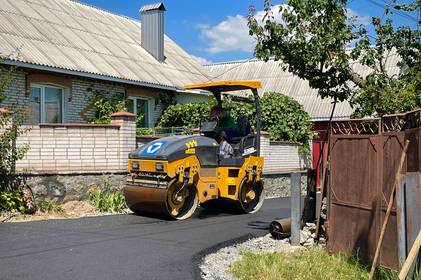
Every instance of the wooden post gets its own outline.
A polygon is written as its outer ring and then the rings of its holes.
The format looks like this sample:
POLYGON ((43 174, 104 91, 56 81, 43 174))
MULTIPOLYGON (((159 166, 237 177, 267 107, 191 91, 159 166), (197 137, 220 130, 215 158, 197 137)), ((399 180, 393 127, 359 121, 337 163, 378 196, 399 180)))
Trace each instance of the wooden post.
POLYGON ((420 250, 421 244, 421 231, 420 231, 408 255, 408 257, 405 262, 399 274, 399 278, 400 280, 404 280, 407 276, 410 269, 417 255, 420 250))

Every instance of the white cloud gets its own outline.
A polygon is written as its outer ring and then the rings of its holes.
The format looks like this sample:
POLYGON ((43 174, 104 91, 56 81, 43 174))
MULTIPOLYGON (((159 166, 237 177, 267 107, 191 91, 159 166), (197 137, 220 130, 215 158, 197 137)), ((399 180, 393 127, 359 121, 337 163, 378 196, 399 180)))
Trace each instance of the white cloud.
POLYGON ((209 60, 203 57, 195 56, 196 55, 191 55, 191 57, 192 57, 198 61, 201 65, 205 65, 212 64, 212 61, 209 60))
POLYGON ((215 26, 203 25, 197 26, 201 31, 201 36, 208 46, 204 49, 208 52, 213 54, 232 51, 236 51, 251 52, 254 46, 253 39, 248 33, 247 20, 245 17, 238 15, 234 16, 228 16, 228 18, 215 26))
POLYGON ((370 23, 371 19, 369 16, 365 16, 361 15, 356 11, 352 9, 348 8, 347 9, 347 17, 355 20, 357 24, 366 25, 367 25, 370 23))
MULTIPOLYGON (((247 24, 247 17, 240 15, 233 16, 229 16, 223 21, 213 26, 206 24, 200 24, 196 26, 200 31, 202 39, 204 40, 206 44, 205 51, 212 54, 234 51, 239 51, 249 53, 253 52, 255 44, 254 38, 249 35, 249 30, 247 24)), ((347 11, 347 16, 356 20, 356 22, 365 25, 369 24, 371 17, 359 15, 356 11, 348 8, 347 11)), ((272 7, 271 14, 276 22, 282 22, 280 10, 280 5, 276 5, 272 7)), ((264 11, 257 11, 254 17, 259 23, 263 22, 266 12, 264 11)), ((283 8, 287 8, 289 7, 283 3, 283 8)))
MULTIPOLYGON (((211 26, 207 24, 201 24, 196 27, 200 29, 202 38, 207 44, 206 51, 213 54, 232 51, 251 52, 253 51, 255 43, 253 38, 249 34, 249 30, 247 24, 247 20, 246 16, 237 15, 233 16, 228 16, 227 19, 214 26, 211 26)), ((279 13, 279 6, 274 6, 272 10, 276 20, 279 21, 281 17, 279 13)), ((265 14, 265 11, 258 11, 254 17, 260 22, 262 21, 265 14)))

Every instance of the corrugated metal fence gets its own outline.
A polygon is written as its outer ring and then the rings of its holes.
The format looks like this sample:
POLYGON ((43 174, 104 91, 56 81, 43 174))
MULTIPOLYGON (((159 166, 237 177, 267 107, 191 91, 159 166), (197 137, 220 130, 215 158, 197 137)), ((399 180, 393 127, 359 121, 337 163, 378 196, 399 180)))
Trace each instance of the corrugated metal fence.
POLYGON ((386 267, 397 268, 405 258, 420 228, 420 161, 421 157, 420 148, 420 125, 421 115, 419 110, 405 114, 387 116, 381 119, 343 121, 333 123, 330 141, 330 170, 328 196, 328 250, 335 252, 343 252, 349 255, 357 255, 362 258, 369 261, 373 258, 387 206, 388 201, 393 185, 404 143, 406 139, 410 140, 407 159, 402 172, 402 180, 387 228, 381 251, 380 263, 386 267))

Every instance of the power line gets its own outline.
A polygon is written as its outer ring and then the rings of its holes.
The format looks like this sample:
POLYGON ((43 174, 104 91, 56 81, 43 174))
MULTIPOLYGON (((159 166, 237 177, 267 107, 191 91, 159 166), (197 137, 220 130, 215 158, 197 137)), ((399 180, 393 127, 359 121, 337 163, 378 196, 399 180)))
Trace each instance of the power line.
POLYGON ((383 2, 388 6, 395 10, 396 12, 397 13, 401 15, 409 18, 418 22, 418 19, 415 17, 406 13, 405 12, 405 11, 400 10, 394 7, 390 2, 391 1, 387 2, 385 1, 387 0, 380 0, 383 2))
MULTIPOLYGON (((393 9, 394 9, 396 14, 409 20, 411 20, 417 23, 418 23, 418 19, 412 16, 402 12, 403 11, 398 10, 391 5, 387 2, 384 0, 382 0, 385 4, 393 9)), ((384 5, 380 3, 373 0, 367 0, 374 5, 379 7, 384 8, 384 5)))
POLYGON ((213 81, 218 78, 222 76, 228 72, 229 72, 241 66, 246 63, 251 61, 252 60, 256 58, 252 57, 248 59, 243 61, 232 67, 220 74, 216 76, 212 77, 209 78, 208 81, 209 82, 213 81))

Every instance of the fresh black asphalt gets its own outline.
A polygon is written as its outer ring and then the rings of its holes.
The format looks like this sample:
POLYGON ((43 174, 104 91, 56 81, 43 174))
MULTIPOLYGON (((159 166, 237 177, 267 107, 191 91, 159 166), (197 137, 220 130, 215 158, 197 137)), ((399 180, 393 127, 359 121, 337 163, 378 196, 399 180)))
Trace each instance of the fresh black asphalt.
POLYGON ((75 279, 79 280, 90 279, 110 280, 125 279, 194 279, 199 277, 197 266, 204 253, 223 244, 248 235, 259 236, 268 233, 268 225, 273 220, 289 216, 289 198, 267 199, 259 213, 244 215, 219 212, 210 213, 201 209, 196 217, 182 221, 166 221, 155 218, 130 215, 118 215, 86 218, 70 220, 56 220, 20 223, 0 223, 0 280, 17 279, 46 280, 75 279))

